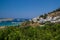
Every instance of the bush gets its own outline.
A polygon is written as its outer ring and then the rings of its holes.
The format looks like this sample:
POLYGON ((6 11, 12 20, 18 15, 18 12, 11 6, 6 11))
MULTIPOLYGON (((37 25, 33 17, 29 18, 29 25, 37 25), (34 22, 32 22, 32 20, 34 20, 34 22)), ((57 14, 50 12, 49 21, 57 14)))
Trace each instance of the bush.
POLYGON ((39 27, 33 27, 35 28, 28 26, 30 27, 8 27, 4 29, 1 29, 0 32, 0 40, 60 40, 60 24, 52 24, 54 25, 49 26, 51 25, 46 25, 42 27, 38 26, 39 27))

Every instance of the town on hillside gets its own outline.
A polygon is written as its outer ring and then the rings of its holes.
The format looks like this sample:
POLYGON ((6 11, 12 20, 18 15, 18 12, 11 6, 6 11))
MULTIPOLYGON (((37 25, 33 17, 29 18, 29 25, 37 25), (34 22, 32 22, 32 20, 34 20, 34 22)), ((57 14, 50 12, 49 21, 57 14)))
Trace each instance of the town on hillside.
POLYGON ((59 8, 55 10, 51 12, 50 12, 47 14, 41 15, 30 20, 31 21, 40 23, 44 23, 49 21, 49 22, 53 23, 60 22, 60 8, 59 8))
POLYGON ((44 24, 49 23, 60 23, 60 8, 59 8, 55 10, 53 10, 53 11, 43 15, 41 15, 37 17, 33 18, 28 21, 22 23, 23 26, 34 26, 32 27, 39 26, 44 26, 44 24))

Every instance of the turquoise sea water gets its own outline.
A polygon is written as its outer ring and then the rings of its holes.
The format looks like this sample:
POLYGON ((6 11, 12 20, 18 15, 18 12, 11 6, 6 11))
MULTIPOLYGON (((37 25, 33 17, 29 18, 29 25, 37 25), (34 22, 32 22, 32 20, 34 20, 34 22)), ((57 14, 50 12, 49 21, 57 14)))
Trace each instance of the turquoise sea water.
POLYGON ((20 22, 0 22, 0 26, 16 26, 20 25, 20 22))

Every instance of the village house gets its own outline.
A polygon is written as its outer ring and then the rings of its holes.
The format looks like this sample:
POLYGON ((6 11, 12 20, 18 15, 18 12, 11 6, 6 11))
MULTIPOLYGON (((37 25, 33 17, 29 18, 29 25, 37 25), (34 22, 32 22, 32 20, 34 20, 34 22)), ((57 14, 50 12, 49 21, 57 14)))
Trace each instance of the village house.
POLYGON ((45 19, 41 17, 39 17, 39 16, 32 19, 33 22, 44 23, 48 21, 52 22, 50 23, 60 22, 60 9, 49 13, 48 15, 47 13, 47 17, 45 19))

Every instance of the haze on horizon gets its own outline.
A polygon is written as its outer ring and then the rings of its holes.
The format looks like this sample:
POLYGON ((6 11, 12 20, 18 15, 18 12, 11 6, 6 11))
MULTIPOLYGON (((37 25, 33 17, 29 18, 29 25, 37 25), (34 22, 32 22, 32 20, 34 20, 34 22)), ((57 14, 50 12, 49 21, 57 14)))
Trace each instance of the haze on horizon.
POLYGON ((32 18, 38 16, 42 14, 47 13, 60 7, 60 0, 0 0, 0 18, 32 18))

